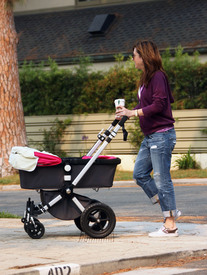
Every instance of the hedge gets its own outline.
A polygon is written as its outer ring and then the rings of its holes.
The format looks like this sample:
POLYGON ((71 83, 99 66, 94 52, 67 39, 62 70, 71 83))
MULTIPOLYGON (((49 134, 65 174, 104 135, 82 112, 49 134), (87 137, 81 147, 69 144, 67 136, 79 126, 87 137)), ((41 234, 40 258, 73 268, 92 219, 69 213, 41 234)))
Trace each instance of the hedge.
MULTIPOLYGON (((69 114, 114 112, 114 106, 113 102, 115 98, 125 98, 129 108, 137 104, 137 90, 140 72, 135 69, 132 59, 123 63, 123 57, 119 54, 116 58, 116 65, 107 72, 91 72, 90 67, 92 64, 90 58, 80 57, 78 66, 73 69, 59 69, 56 63, 50 59, 48 61, 49 68, 45 69, 45 64, 41 63, 38 67, 31 63, 25 63, 21 69, 19 74, 24 114, 28 116, 33 115, 48 115, 69 114)), ((199 62, 197 53, 192 57, 183 53, 183 48, 177 47, 173 60, 168 49, 163 53, 163 64, 168 76, 175 102, 172 106, 173 109, 207 108, 207 63, 203 64, 199 62)))

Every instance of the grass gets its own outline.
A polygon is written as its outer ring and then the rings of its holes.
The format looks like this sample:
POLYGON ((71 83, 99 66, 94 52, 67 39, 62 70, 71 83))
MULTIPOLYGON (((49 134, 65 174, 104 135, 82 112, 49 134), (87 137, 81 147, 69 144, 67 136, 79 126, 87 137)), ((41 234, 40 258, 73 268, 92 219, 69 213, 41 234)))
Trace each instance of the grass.
MULTIPOLYGON (((190 178, 207 178, 207 169, 188 169, 184 170, 175 170, 171 171, 171 175, 172 179, 190 178)), ((115 181, 126 180, 132 180, 133 178, 133 172, 121 171, 120 172, 117 168, 115 175, 115 181)))
POLYGON ((177 170, 171 171, 171 174, 172 178, 176 179, 183 178, 207 178, 207 169, 186 169, 184 170, 177 170))
POLYGON ((6 177, 0 178, 0 184, 3 185, 19 185, 20 183, 19 175, 17 174, 14 175, 6 177))
POLYGON ((8 212, 0 212, 0 218, 22 218, 20 216, 12 214, 8 212))
MULTIPOLYGON (((184 170, 173 170, 171 171, 171 175, 172 179, 187 178, 207 178, 207 169, 188 169, 184 170)), ((0 185, 20 185, 20 181, 19 176, 17 173, 16 175, 0 178, 0 185)), ((124 180, 132 180, 133 178, 133 172, 125 171, 119 171, 119 169, 117 169, 115 175, 115 181, 124 180)))

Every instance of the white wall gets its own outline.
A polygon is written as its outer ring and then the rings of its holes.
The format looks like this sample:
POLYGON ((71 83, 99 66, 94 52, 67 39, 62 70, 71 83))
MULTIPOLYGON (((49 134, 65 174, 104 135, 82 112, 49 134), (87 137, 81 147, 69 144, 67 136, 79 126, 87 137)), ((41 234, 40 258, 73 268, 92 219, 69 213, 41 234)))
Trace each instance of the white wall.
MULTIPOLYGON (((112 62, 107 62, 93 63, 93 64, 90 68, 90 70, 95 72, 98 71, 105 71, 105 72, 109 70, 110 68, 115 67, 113 66, 117 63, 110 61, 112 62)), ((206 63, 207 61, 207 54, 205 55, 200 55, 199 57, 199 61, 202 63, 206 63)), ((59 68, 63 69, 67 69, 69 68, 71 69, 78 65, 59 65, 59 68)))
POLYGON ((75 6, 75 0, 48 0, 28 0, 24 1, 16 2, 14 8, 14 12, 32 12, 46 10, 51 10, 63 8, 65 7, 70 8, 71 6, 71 8, 75 6))
POLYGON ((81 2, 74 0, 24 0, 19 2, 15 3, 14 10, 14 12, 19 13, 30 13, 30 12, 34 13, 38 11, 63 10, 61 9, 68 8, 66 9, 75 8, 85 8, 93 6, 104 5, 109 6, 107 5, 114 4, 125 4, 137 2, 158 1, 156 0, 97 0, 81 2))
MULTIPOLYGON (((117 158, 118 156, 121 160, 121 164, 117 168, 121 171, 133 171, 134 167, 134 165, 137 155, 116 155, 117 158)), ((195 157, 196 162, 200 165, 201 169, 207 169, 207 154, 205 153, 201 154, 192 154, 193 157, 195 157)), ((175 161, 183 155, 180 154, 172 154, 171 170, 177 170, 178 168, 175 161)))

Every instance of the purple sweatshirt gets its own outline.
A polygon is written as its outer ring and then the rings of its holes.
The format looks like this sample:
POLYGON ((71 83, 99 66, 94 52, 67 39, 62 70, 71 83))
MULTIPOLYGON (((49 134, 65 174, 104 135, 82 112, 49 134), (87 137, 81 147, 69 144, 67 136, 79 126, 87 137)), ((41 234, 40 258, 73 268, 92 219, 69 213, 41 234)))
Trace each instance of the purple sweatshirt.
POLYGON ((174 120, 172 114, 171 105, 174 101, 169 85, 169 83, 164 73, 160 71, 156 71, 149 83, 147 88, 144 86, 141 93, 141 98, 138 105, 133 109, 143 109, 144 116, 139 117, 140 121, 140 126, 142 131, 144 135, 148 135, 160 130, 167 128, 173 127, 174 120))

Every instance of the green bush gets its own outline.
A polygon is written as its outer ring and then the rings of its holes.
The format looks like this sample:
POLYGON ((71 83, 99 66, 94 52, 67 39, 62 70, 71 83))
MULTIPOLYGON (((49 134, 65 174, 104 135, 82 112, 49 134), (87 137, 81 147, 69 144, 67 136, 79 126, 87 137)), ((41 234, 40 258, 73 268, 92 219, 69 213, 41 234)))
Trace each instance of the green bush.
POLYGON ((179 169, 196 169, 200 168, 195 159, 194 156, 191 156, 191 150, 189 149, 187 153, 187 154, 182 155, 180 158, 175 161, 179 169))
POLYGON ((201 130, 202 134, 206 134, 207 136, 207 128, 201 130))
POLYGON ((187 53, 183 53, 183 48, 180 46, 176 49, 174 58, 173 60, 168 49, 163 55, 163 64, 166 71, 168 75, 170 84, 172 89, 175 102, 172 105, 173 109, 184 109, 207 108, 203 106, 207 106, 206 96, 202 99, 207 90, 207 78, 206 80, 207 72, 207 64, 200 64, 198 58, 198 52, 194 53, 193 57, 189 56, 187 53))
MULTIPOLYGON (((137 104, 137 90, 140 72, 135 69, 133 61, 129 59, 125 64, 123 58, 121 54, 116 56, 116 63, 113 68, 106 72, 90 72, 90 67, 92 64, 90 58, 82 57, 79 60, 79 64, 72 70, 68 69, 64 70, 58 68, 57 64, 52 60, 48 60, 49 68, 46 70, 43 63, 37 67, 31 63, 25 63, 23 67, 20 71, 20 81, 24 111, 25 115, 49 115, 106 112, 114 112, 114 98, 125 97, 127 107, 131 108, 137 104)), ((163 54, 163 65, 167 73, 175 101, 172 105, 173 109, 207 108, 207 64, 200 64, 198 60, 198 53, 195 53, 193 57, 189 56, 187 53, 183 53, 183 49, 179 46, 176 50, 173 59, 168 48, 163 54)))
POLYGON ((84 61, 80 60, 79 67, 75 68, 75 71, 58 69, 57 64, 53 61, 49 59, 49 70, 45 70, 42 64, 36 68, 34 64, 30 63, 29 64, 25 63, 23 67, 20 71, 20 82, 22 97, 23 106, 25 115, 45 115, 68 114, 72 114, 74 108, 77 104, 77 100, 82 92, 82 87, 89 77, 93 78, 93 74, 89 75, 89 68, 90 64, 88 59, 84 59, 84 61))
POLYGON ((141 143, 144 138, 144 134, 143 134, 139 125, 139 121, 140 120, 136 119, 134 125, 134 127, 132 128, 130 128, 129 140, 132 146, 135 150, 135 152, 136 154, 139 150, 141 143))
POLYGON ((127 107, 131 108, 131 105, 136 105, 137 98, 136 95, 137 91, 136 90, 136 85, 139 73, 139 72, 129 67, 121 67, 119 68, 115 67, 108 71, 101 79, 91 79, 87 82, 85 84, 83 88, 82 94, 78 100, 78 105, 74 109, 76 113, 79 109, 79 112, 83 113, 85 112, 89 113, 108 112, 114 112, 114 99, 119 98, 125 98, 127 105, 127 107))

